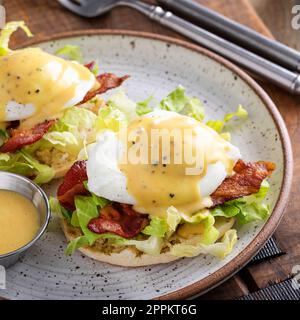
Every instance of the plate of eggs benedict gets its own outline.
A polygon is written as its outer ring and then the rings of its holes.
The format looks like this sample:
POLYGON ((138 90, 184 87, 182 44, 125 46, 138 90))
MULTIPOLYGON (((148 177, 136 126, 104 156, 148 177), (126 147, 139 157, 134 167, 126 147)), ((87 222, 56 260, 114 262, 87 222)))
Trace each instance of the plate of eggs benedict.
MULTIPOLYGON (((238 271, 271 236, 279 222, 287 202, 291 179, 292 164, 289 138, 284 124, 275 106, 262 89, 245 73, 225 60, 199 47, 168 38, 132 32, 87 31, 53 37, 22 49, 10 50, 5 41, 0 58, 0 170, 21 174, 41 185, 49 197, 52 213, 52 219, 44 236, 20 263, 10 268, 7 276, 13 280, 4 294, 13 299, 16 291, 23 298, 33 297, 29 289, 37 277, 41 280, 35 286, 35 296, 39 298, 131 299, 182 298, 205 292, 238 271), (29 271, 25 279, 16 275, 25 268, 29 271)), ((12 33, 19 26, 30 36, 30 30, 21 22, 7 24, 6 29, 12 33)))

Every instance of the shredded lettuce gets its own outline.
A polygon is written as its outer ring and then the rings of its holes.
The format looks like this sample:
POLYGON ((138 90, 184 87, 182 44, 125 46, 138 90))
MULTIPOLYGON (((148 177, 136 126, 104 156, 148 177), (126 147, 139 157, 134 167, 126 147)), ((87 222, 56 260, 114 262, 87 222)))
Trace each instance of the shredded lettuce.
POLYGON ((235 229, 231 229, 227 231, 219 242, 208 244, 203 244, 202 240, 195 237, 195 243, 188 243, 190 242, 185 243, 177 244, 171 247, 170 252, 172 255, 180 257, 192 257, 196 256, 200 254, 210 254, 219 258, 222 259, 228 255, 232 250, 237 240, 237 233, 235 229))
MULTIPOLYGON (((93 112, 88 110, 84 108, 77 107, 73 107, 66 110, 62 118, 53 126, 49 132, 45 134, 42 140, 38 141, 37 146, 42 149, 49 148, 49 143, 51 144, 50 147, 53 147, 63 152, 67 152, 70 154, 77 156, 82 149, 83 149, 85 145, 94 142, 96 138, 96 132, 94 128, 97 117, 93 112)), ((30 147, 34 149, 34 146, 30 147)))
POLYGON ((175 90, 168 94, 168 96, 163 99, 160 103, 160 108, 164 110, 172 111, 192 117, 199 121, 202 121, 204 117, 204 108, 202 102, 197 98, 191 98, 186 95, 184 87, 178 86, 175 90))
POLYGON ((270 187, 267 181, 265 179, 262 184, 258 193, 248 196, 227 202, 211 210, 211 214, 216 217, 218 216, 227 218, 236 217, 238 223, 242 225, 249 223, 253 221, 258 221, 267 219, 270 213, 270 207, 262 202, 265 198, 270 187))
POLYGON ((71 218, 70 224, 74 227, 80 227, 80 225, 77 213, 78 212, 74 211, 71 218))
POLYGON ((99 216, 99 209, 96 203, 95 202, 93 197, 89 196, 76 196, 75 199, 76 214, 77 214, 79 224, 81 229, 83 233, 87 238, 89 242, 90 245, 93 245, 95 241, 99 238, 99 235, 93 232, 88 229, 88 225, 91 219, 96 218, 99 216))
POLYGON ((0 153, 0 162, 3 161, 4 162, 8 162, 10 160, 10 156, 6 153, 0 153))
POLYGON ((239 104, 237 111, 232 113, 230 113, 224 116, 223 120, 210 120, 205 124, 215 130, 216 132, 220 133, 223 131, 225 124, 229 122, 232 118, 237 117, 237 118, 246 119, 248 116, 248 112, 240 105, 239 104))
POLYGON ((75 45, 70 45, 68 44, 63 47, 57 50, 56 50, 55 54, 59 56, 61 56, 70 60, 76 61, 80 63, 84 62, 83 61, 83 58, 82 53, 80 47, 75 45))
POLYGON ((144 240, 126 240, 121 243, 124 245, 130 245, 134 246, 139 250, 147 254, 155 256, 160 254, 163 244, 164 241, 163 238, 156 236, 150 236, 148 239, 144 240))
POLYGON ((172 206, 167 209, 167 223, 169 227, 169 230, 170 234, 176 231, 176 230, 178 226, 181 222, 182 218, 180 214, 176 208, 172 206))
POLYGON ((78 249, 82 247, 90 245, 89 244, 89 240, 87 236, 81 236, 79 237, 78 237, 69 242, 65 251, 66 256, 67 255, 71 255, 78 249))
POLYGON ((169 228, 168 227, 167 220, 165 219, 160 218, 156 217, 152 217, 152 218, 149 225, 145 227, 142 231, 142 233, 147 235, 159 237, 164 237, 167 232, 169 228))
POLYGON ((27 176, 31 176, 36 175, 36 177, 34 180, 37 184, 41 184, 46 183, 53 179, 55 173, 54 173, 53 169, 46 165, 41 164, 30 155, 24 150, 19 151, 13 154, 0 153, 0 170, 10 172, 27 176))
POLYGON ((49 200, 51 211, 51 213, 55 216, 66 219, 69 223, 70 222, 72 217, 72 213, 66 209, 62 206, 60 204, 57 198, 51 197, 50 196, 49 200))
POLYGON ((13 154, 7 155, 9 154, 3 154, 2 152, 0 160, 0 170, 27 176, 33 175, 35 174, 33 166, 31 164, 27 163, 20 153, 13 154))
POLYGON ((172 223, 174 220, 177 223, 173 223, 173 228, 171 228, 175 230, 177 226, 180 222, 184 222, 188 223, 195 224, 199 223, 208 217, 210 214, 209 210, 202 210, 190 216, 183 213, 177 210, 174 206, 170 206, 167 210, 167 216, 170 222, 168 224, 172 223))
POLYGON ((136 108, 136 103, 129 99, 125 93, 125 92, 121 90, 115 94, 111 97, 110 98, 107 103, 108 106, 114 109, 118 109, 120 111, 126 116, 126 118, 129 122, 133 120, 137 117, 136 108))
POLYGON ((8 138, 9 136, 8 132, 4 129, 0 129, 0 137, 4 138, 8 138))
POLYGON ((136 107, 136 111, 137 115, 141 116, 151 112, 153 111, 153 109, 150 105, 154 98, 152 95, 150 97, 143 101, 137 103, 136 107))
POLYGON ((120 131, 121 128, 127 124, 127 119, 124 113, 118 109, 112 106, 106 106, 108 107, 100 108, 98 116, 95 122, 95 128, 97 132, 100 132, 104 130, 110 130, 116 132, 120 131))
POLYGON ((19 28, 20 28, 25 32, 28 37, 32 37, 33 36, 31 32, 27 26, 26 25, 24 21, 14 21, 6 24, 2 29, 0 35, 0 56, 6 55, 10 50, 9 47, 9 41, 12 34, 19 28))
POLYGON ((38 184, 42 184, 46 183, 50 181, 54 178, 55 174, 54 170, 50 167, 44 164, 42 164, 35 159, 24 150, 21 150, 20 152, 24 158, 28 163, 30 165, 34 168, 36 172, 36 176, 34 180, 34 182, 38 184))

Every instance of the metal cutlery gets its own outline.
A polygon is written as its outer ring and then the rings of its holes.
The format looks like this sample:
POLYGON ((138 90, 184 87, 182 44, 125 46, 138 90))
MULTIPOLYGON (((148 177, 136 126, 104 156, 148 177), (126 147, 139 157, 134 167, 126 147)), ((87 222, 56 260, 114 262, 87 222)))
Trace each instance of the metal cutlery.
POLYGON ((193 0, 157 0, 159 4, 166 6, 169 9, 179 13, 185 17, 190 19, 202 25, 223 37, 240 45, 251 50, 252 51, 285 67, 294 71, 300 71, 300 52, 285 45, 277 41, 268 38, 248 27, 232 20, 200 4, 193 0))
POLYGON ((189 38, 209 49, 216 52, 263 78, 285 89, 294 94, 300 94, 300 75, 259 56, 210 32, 174 15, 170 12, 165 10, 158 6, 150 5, 138 0, 80 0, 80 2, 72 0, 58 0, 59 3, 74 13, 81 16, 90 18, 99 16, 119 6, 125 6, 133 8, 139 11, 147 16, 163 25, 168 27, 189 38))

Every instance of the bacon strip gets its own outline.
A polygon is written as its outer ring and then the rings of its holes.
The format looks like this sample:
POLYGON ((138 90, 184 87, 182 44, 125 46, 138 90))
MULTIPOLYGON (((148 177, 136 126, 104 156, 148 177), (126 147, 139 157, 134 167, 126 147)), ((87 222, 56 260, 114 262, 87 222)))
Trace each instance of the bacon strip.
POLYGON ((92 71, 95 65, 95 61, 92 61, 88 63, 84 65, 84 66, 90 70, 91 71, 92 71))
POLYGON ((115 75, 111 73, 103 73, 105 74, 98 75, 96 78, 100 85, 98 89, 93 91, 88 92, 80 104, 84 103, 90 100, 98 94, 102 94, 111 89, 113 89, 120 86, 125 80, 129 78, 128 74, 122 77, 118 77, 115 75))
POLYGON ((256 193, 259 191, 262 181, 269 176, 270 176, 275 169, 275 164, 271 162, 266 162, 262 161, 253 163, 249 163, 239 160, 236 164, 234 168, 235 174, 228 178, 226 178, 223 182, 211 196, 213 202, 213 206, 222 204, 227 201, 231 200, 245 196, 256 193))
POLYGON ((59 187, 57 192, 57 196, 60 203, 63 207, 67 209, 72 211, 75 209, 74 198, 77 195, 87 195, 89 194, 88 190, 84 186, 83 182, 88 180, 86 168, 86 161, 76 161, 72 166, 66 174, 62 183, 59 187))
POLYGON ((27 130, 12 129, 11 131, 11 135, 10 137, 2 147, 1 145, 0 152, 4 153, 9 152, 14 152, 18 150, 27 145, 33 144, 33 143, 38 141, 39 140, 47 133, 50 128, 55 122, 55 120, 49 120, 51 121, 46 121, 37 125, 31 129, 27 130))
POLYGON ((149 223, 148 216, 144 214, 141 214, 132 209, 132 206, 124 204, 120 204, 114 203, 103 208, 100 212, 100 216, 91 220, 88 225, 88 228, 93 232, 100 234, 107 233, 107 232, 116 234, 125 238, 132 238, 140 233, 145 227, 149 223))

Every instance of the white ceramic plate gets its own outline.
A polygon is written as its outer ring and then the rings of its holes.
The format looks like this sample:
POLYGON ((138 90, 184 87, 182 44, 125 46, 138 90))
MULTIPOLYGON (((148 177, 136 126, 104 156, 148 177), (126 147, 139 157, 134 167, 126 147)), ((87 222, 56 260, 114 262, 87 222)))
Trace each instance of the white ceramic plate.
POLYGON ((189 259, 182 259, 173 263, 132 269, 113 266, 94 261, 76 252, 71 258, 64 255, 66 241, 56 220, 52 220, 46 234, 26 255, 21 261, 7 271, 7 289, 0 292, 3 297, 14 299, 134 299, 167 298, 182 298, 207 291, 230 276, 243 266, 257 251, 274 231, 282 216, 287 201, 291 179, 292 165, 290 143, 283 121, 272 102, 259 86, 244 73, 226 61, 205 50, 187 43, 156 36, 130 32, 92 31, 80 35, 76 33, 60 35, 39 44, 43 49, 52 52, 66 44, 75 44, 81 46, 86 61, 98 59, 102 72, 111 72, 121 75, 128 74, 132 77, 122 86, 133 100, 141 101, 153 93, 158 100, 180 84, 187 88, 188 94, 200 97, 205 104, 208 118, 221 118, 225 113, 232 112, 241 103, 249 112, 249 119, 240 125, 233 126, 231 131, 233 143, 239 147, 245 160, 266 160, 276 162, 277 168, 271 179, 271 191, 267 200, 273 210, 271 218, 265 223, 248 225, 238 230, 239 240, 233 251, 226 259, 221 261, 208 255, 189 259))

